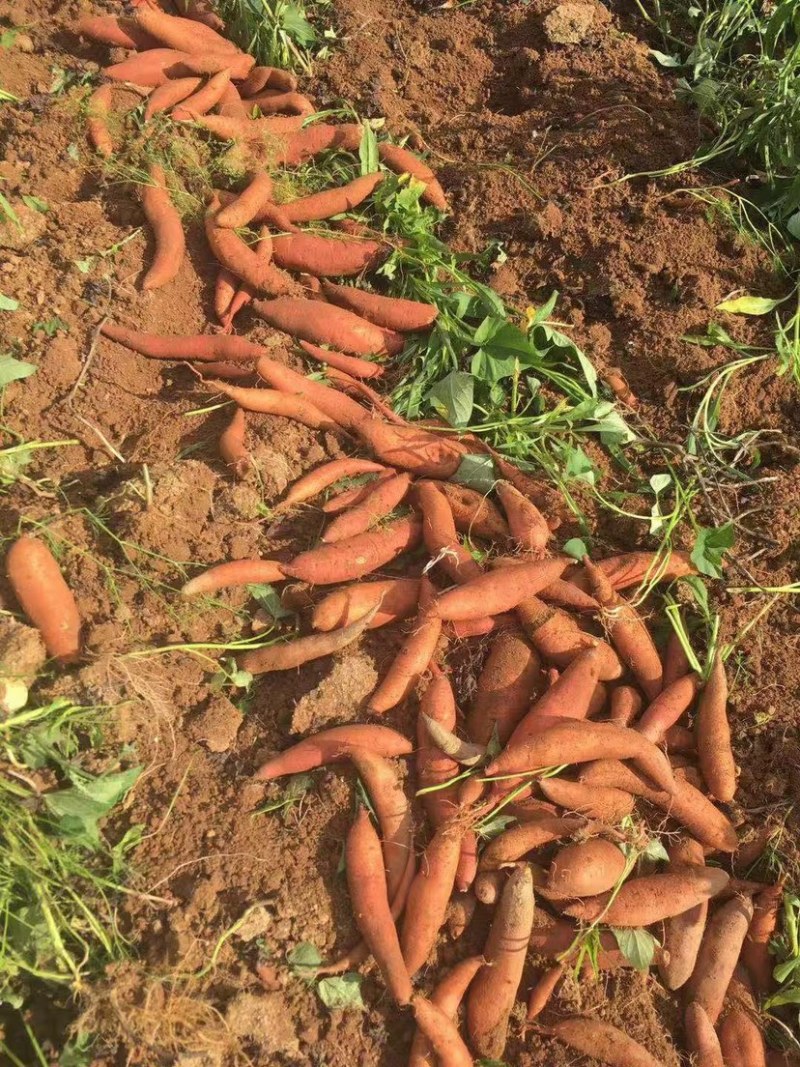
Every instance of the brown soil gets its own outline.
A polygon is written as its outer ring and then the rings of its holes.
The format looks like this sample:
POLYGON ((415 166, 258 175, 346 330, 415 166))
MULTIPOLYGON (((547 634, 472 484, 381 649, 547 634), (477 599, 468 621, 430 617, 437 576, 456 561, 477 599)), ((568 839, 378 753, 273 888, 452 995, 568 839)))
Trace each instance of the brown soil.
MULTIPOLYGON (((189 254, 175 283, 149 294, 136 287, 151 250, 146 228, 84 275, 74 264, 115 245, 144 223, 139 206, 123 186, 100 182, 88 167, 75 90, 51 97, 52 66, 87 72, 106 59, 107 49, 76 42, 66 31, 78 3, 0 3, 0 19, 24 28, 34 47, 0 53, 0 84, 23 101, 0 111, 2 192, 17 206, 23 193, 47 200, 49 213, 26 219, 25 236, 0 245, 0 291, 20 299, 19 312, 1 314, 2 352, 14 345, 39 369, 33 377, 6 389, 4 421, 27 440, 74 440, 71 445, 38 454, 0 510, 0 536, 12 537, 21 520, 45 523, 62 546, 65 575, 78 596, 91 663, 67 674, 51 687, 80 701, 122 703, 117 732, 147 769, 109 833, 142 823, 146 837, 134 855, 134 887, 143 894, 121 903, 121 921, 135 957, 86 994, 87 1024, 104 1036, 94 1067, 130 1063, 214 1067, 237 1063, 399 1067, 406 1059, 413 1027, 370 974, 364 986, 366 1014, 331 1012, 284 965, 286 952, 308 940, 327 958, 355 937, 339 861, 354 796, 348 774, 322 773, 306 797, 279 815, 253 815, 266 793, 249 779, 262 756, 284 745, 289 732, 353 718, 398 636, 380 631, 340 657, 258 682, 249 696, 213 689, 208 662, 187 652, 131 657, 127 653, 175 643, 218 641, 250 632, 243 592, 197 606, 176 597, 186 566, 254 555, 286 557, 291 546, 314 541, 320 522, 311 510, 273 526, 261 517, 291 479, 342 451, 337 439, 267 416, 249 420, 264 475, 262 484, 233 485, 215 450, 225 411, 193 415, 210 397, 187 368, 148 362, 94 334, 103 315, 158 333, 195 333, 207 329, 215 267, 198 225, 189 229, 189 254), (163 985, 158 976, 201 969, 224 932, 254 904, 260 906, 221 950, 217 967, 201 980, 163 985), (51 339, 31 327, 56 315, 66 326, 51 339), (261 982, 254 964, 268 953, 261 982)), ((642 416, 661 436, 678 441, 685 437, 686 397, 675 390, 726 360, 726 352, 681 343, 682 333, 703 331, 717 302, 734 289, 771 294, 777 287, 764 258, 674 185, 642 179, 615 184, 624 173, 664 167, 692 153, 701 134, 696 116, 675 102, 671 83, 650 61, 630 4, 573 4, 554 17, 552 0, 493 2, 438 12, 406 0, 336 0, 341 47, 308 90, 322 106, 341 97, 432 152, 454 210, 444 235, 458 249, 474 251, 498 237, 509 256, 491 282, 509 303, 521 308, 560 289, 560 312, 601 371, 619 365, 642 404, 642 416)), ((797 618, 790 599, 782 599, 744 640, 732 700, 737 759, 742 771, 736 810, 742 824, 780 818, 799 793, 797 618)), ((564 987, 560 1008, 599 1011, 645 1043, 669 1067, 679 1064, 680 1026, 675 1004, 656 983, 628 974, 564 987)), ((765 540, 744 545, 752 575, 772 585, 796 579, 799 486, 791 452, 764 450, 768 487, 737 506, 758 509, 748 522, 765 540)), ((795 382, 762 365, 735 380, 722 412, 726 430, 768 427, 793 440, 799 410, 795 382)), ((553 1042, 515 1026, 506 1059, 519 1067, 560 1067, 576 1061, 553 1042)), ((737 634, 762 606, 745 597, 717 595, 726 637, 737 634)), ((604 518, 597 534, 604 547, 640 544, 640 527, 604 518)), ((282 352, 281 340, 245 313, 241 330, 282 352)), ((468 949, 480 950, 483 915, 463 936, 468 949)), ((465 947, 442 940, 439 963, 460 959, 465 947)), ((408 729, 416 710, 409 704, 388 719, 408 729)), ((482 645, 471 641, 463 659, 475 665, 482 645)), ((14 609, 9 589, 0 583, 0 608, 14 609)), ((691 188, 713 180, 707 175, 682 179, 691 188)), ((739 337, 747 327, 718 315, 739 337)))

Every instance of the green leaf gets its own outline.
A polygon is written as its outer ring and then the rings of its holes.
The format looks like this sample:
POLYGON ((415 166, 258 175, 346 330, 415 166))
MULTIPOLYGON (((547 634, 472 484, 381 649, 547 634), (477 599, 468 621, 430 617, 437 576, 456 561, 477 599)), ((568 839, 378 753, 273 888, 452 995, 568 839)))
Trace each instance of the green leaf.
POLYGON ((361 175, 366 176, 377 172, 379 168, 378 144, 376 134, 368 123, 364 123, 359 148, 360 170, 361 175))
POLYGON ((91 256, 86 258, 73 261, 78 270, 85 275, 91 271, 97 257, 91 256))
POLYGON ((23 193, 21 199, 26 206, 41 213, 47 213, 49 210, 49 206, 46 201, 36 196, 23 193))
POLYGON ((655 49, 648 49, 649 54, 662 66, 666 68, 676 68, 682 66, 682 61, 677 57, 660 51, 655 49))
POLYGON ((497 479, 493 460, 490 455, 482 454, 470 454, 464 456, 456 472, 452 477, 452 481, 482 493, 487 493, 492 490, 497 479))
POLYGON ((3 295, 5 294, 0 293, 0 310, 5 311, 10 311, 12 312, 17 310, 19 306, 19 301, 13 298, 3 295))
POLYGON ((0 209, 6 216, 10 220, 15 223, 18 228, 22 230, 22 225, 15 210, 4 194, 0 193, 0 209))
POLYGON ((470 370, 473 376, 489 385, 493 385, 502 380, 513 376, 518 367, 518 357, 514 354, 507 354, 503 356, 494 356, 488 348, 481 348, 473 355, 470 366, 470 370))
POLYGON ((655 954, 655 950, 659 943, 645 928, 621 928, 611 927, 621 952, 634 968, 641 971, 647 971, 652 964, 655 954))
POLYGON ((588 555, 589 551, 585 542, 579 538, 571 538, 563 545, 563 552, 577 560, 582 560, 584 556, 588 555))
POLYGON ((596 485, 597 473, 592 462, 583 449, 578 446, 568 447, 564 472, 566 479, 583 481, 590 485, 596 485))
POLYGON ((800 239, 800 211, 797 211, 789 217, 786 223, 786 228, 790 235, 796 239, 800 239))
POLYGON ((317 947, 308 942, 301 942, 287 953, 287 961, 294 975, 307 981, 312 981, 316 975, 318 969, 322 962, 322 957, 317 947))
POLYGON ((669 862, 669 856, 663 844, 662 840, 658 837, 649 838, 647 845, 643 851, 642 855, 653 861, 665 862, 669 862))
POLYGON ((52 338, 59 330, 68 332, 69 327, 59 316, 55 316, 51 319, 34 323, 32 329, 32 333, 44 333, 48 337, 52 338))
POLYGON ((510 826, 517 822, 517 817, 509 815, 498 814, 487 822, 481 824, 479 832, 481 838, 487 841, 491 840, 496 837, 510 826))
POLYGON ((301 47, 309 47, 316 39, 316 33, 304 13, 302 7, 294 4, 287 4, 283 11, 281 18, 282 29, 301 47))
POLYGON ((469 373, 454 370, 439 381, 428 391, 426 398, 436 412, 452 426, 464 426, 468 424, 472 413, 474 402, 474 377, 469 373))
POLYGON ((350 972, 340 976, 323 978, 319 982, 317 986, 318 995, 325 1006, 330 1010, 344 1010, 365 1011, 367 1007, 364 1003, 361 990, 362 978, 360 974, 350 972))
POLYGON ((275 620, 294 614, 282 604, 280 596, 273 586, 268 584, 259 583, 247 585, 248 591, 262 609, 275 620))
POLYGON ((0 389, 14 381, 23 379, 28 377, 35 373, 37 369, 36 365, 21 360, 9 355, 0 355, 0 389))
POLYGON ((704 581, 699 576, 693 575, 684 576, 679 580, 688 586, 704 615, 708 616, 710 612, 707 587, 704 581))
POLYGON ((691 553, 691 561, 700 573, 715 578, 722 578, 722 564, 725 551, 731 548, 735 542, 735 531, 732 523, 726 523, 720 528, 699 528, 694 548, 691 553))
POLYGON ((137 780, 142 771, 142 767, 134 767, 127 770, 90 779, 76 779, 74 775, 71 787, 44 795, 43 801, 50 814, 57 819, 62 833, 67 836, 84 837, 92 844, 99 842, 98 820, 112 809, 127 793, 137 780))
POLYGON ((5 29, 0 35, 0 48, 6 49, 11 47, 19 34, 22 32, 18 29, 5 29))
POLYGON ((775 309, 783 301, 749 295, 745 295, 731 300, 724 301, 716 305, 716 310, 721 310, 733 314, 738 314, 752 316, 760 316, 768 313, 775 309))

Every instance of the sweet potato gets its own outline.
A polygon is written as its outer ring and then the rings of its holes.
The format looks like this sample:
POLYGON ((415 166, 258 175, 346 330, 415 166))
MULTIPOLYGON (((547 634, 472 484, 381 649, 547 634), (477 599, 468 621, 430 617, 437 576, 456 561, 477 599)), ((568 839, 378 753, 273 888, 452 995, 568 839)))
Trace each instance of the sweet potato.
POLYGON ((684 867, 678 870, 632 878, 625 882, 613 900, 610 892, 584 899, 565 908, 565 913, 583 921, 594 922, 602 915, 605 923, 612 926, 633 927, 646 926, 683 913, 694 906, 719 894, 730 880, 727 873, 717 868, 697 867, 684 867))
POLYGON ((236 87, 230 82, 228 82, 217 106, 217 113, 221 116, 227 118, 235 118, 239 119, 247 117, 247 110, 242 100, 236 87))
POLYGON ((719 1042, 726 1067, 767 1067, 766 1048, 763 1036, 756 1021, 744 1010, 736 1009, 727 1014, 719 1028, 719 1042))
POLYGON ((490 572, 442 594, 436 599, 431 610, 440 618, 453 621, 467 620, 508 611, 516 607, 526 596, 530 596, 559 576, 569 562, 563 556, 550 559, 532 561, 513 568, 490 572))
POLYGON ((360 424, 368 418, 367 413, 357 404, 330 387, 306 377, 291 368, 263 355, 256 363, 258 374, 275 389, 287 395, 311 404, 345 429, 357 432, 360 424))
POLYGON ((100 331, 102 335, 149 358, 171 360, 212 361, 256 361, 265 351, 259 346, 243 338, 217 334, 186 336, 164 336, 130 330, 112 322, 107 321, 102 324, 100 331))
POLYGON ((590 785, 557 777, 543 780, 539 784, 541 791, 547 799, 568 811, 578 812, 589 818, 598 820, 610 825, 616 825, 633 812, 635 802, 632 795, 621 789, 607 786, 590 785))
POLYGON ((360 619, 340 629, 298 638, 286 642, 248 651, 242 654, 239 661, 242 669, 254 675, 278 671, 291 670, 313 660, 334 654, 354 642, 367 629, 371 615, 365 615, 360 619))
POLYGON ((142 280, 142 289, 147 290, 159 288, 173 280, 179 272, 185 253, 185 240, 182 220, 170 197, 163 170, 159 164, 151 164, 148 171, 149 183, 142 185, 140 194, 143 209, 153 232, 155 243, 155 253, 152 264, 142 280))
POLYGON ((559 981, 563 976, 566 968, 564 964, 560 963, 545 971, 540 975, 529 996, 526 1018, 527 1023, 533 1022, 541 1013, 549 1002, 559 981))
POLYGON ((214 295, 214 310, 218 321, 224 325, 226 315, 236 294, 239 284, 239 279, 231 272, 221 266, 217 273, 214 295))
POLYGON ((661 662, 648 630, 635 608, 616 593, 607 575, 586 556, 582 562, 587 574, 591 593, 599 602, 603 611, 603 620, 613 644, 624 663, 629 667, 647 696, 652 700, 661 692, 663 674, 661 662))
POLYGON ((425 547, 439 569, 454 582, 463 583, 482 574, 482 568, 458 539, 452 512, 447 499, 434 482, 424 479, 416 483, 414 490, 414 499, 422 514, 422 531, 425 547))
POLYGON ((539 555, 543 553, 551 536, 551 531, 545 518, 536 506, 509 482, 500 479, 496 484, 495 488, 508 522, 512 537, 516 543, 523 551, 539 555))
POLYGON ((263 114, 270 114, 278 112, 284 112, 305 117, 312 115, 318 110, 311 100, 303 94, 296 92, 277 92, 267 89, 264 93, 248 98, 249 108, 258 107, 263 114))
POLYGON ((774 987, 773 972, 775 958, 769 953, 769 944, 775 932, 778 914, 784 894, 784 886, 780 884, 771 887, 758 894, 754 902, 754 913, 742 948, 741 959, 758 994, 765 997, 774 987))
POLYGON ((509 537, 509 530, 501 513, 495 504, 483 494, 474 490, 445 481, 436 483, 450 504, 457 530, 471 537, 499 543, 509 537))
POLYGON ((342 428, 336 422, 305 399, 269 389, 249 388, 232 385, 224 381, 211 379, 207 384, 215 391, 223 393, 247 411, 280 416, 317 430, 335 431, 342 428))
POLYGON ((261 92, 265 89, 274 89, 282 91, 293 91, 297 89, 297 78, 289 71, 267 66, 255 66, 240 86, 239 90, 243 98, 249 98, 261 92))
MULTIPOLYGON (((482 957, 473 956, 465 959, 453 966, 434 989, 431 995, 431 1003, 451 1019, 455 1020, 458 1008, 472 980, 483 963, 482 957)), ((419 1028, 413 1039, 407 1067, 436 1067, 435 1053, 432 1046, 419 1028)))
POLYGON ((355 621, 377 606, 377 611, 368 628, 373 629, 402 620, 415 612, 419 599, 420 579, 400 579, 354 584, 332 592, 316 605, 312 614, 312 625, 314 629, 326 631, 355 621))
POLYGON ((380 160, 389 169, 399 174, 407 173, 425 185, 425 190, 422 195, 423 199, 441 211, 447 211, 447 203, 443 189, 430 167, 419 158, 406 149, 387 142, 381 142, 378 147, 380 160))
POLYGON ((332 365, 327 366, 327 378, 337 388, 349 394, 363 398, 370 406, 370 414, 374 417, 381 417, 388 422, 407 427, 407 421, 401 416, 394 412, 390 405, 385 402, 376 391, 372 389, 369 385, 332 365))
MULTIPOLYGON (((285 135, 283 146, 278 154, 276 162, 284 166, 295 166, 325 151, 337 148, 354 152, 358 151, 362 136, 362 127, 357 124, 345 124, 337 126, 319 123, 285 135)), ((298 117, 302 123, 305 119, 298 117)))
POLYGON ((210 77, 206 83, 191 95, 174 107, 171 113, 171 118, 175 121, 190 121, 212 110, 223 96, 227 87, 230 83, 230 70, 225 68, 210 77))
POLYGON ((381 364, 345 354, 332 349, 321 348, 306 341, 300 340, 297 345, 311 358, 360 378, 368 378, 379 377, 383 375, 384 369, 381 364))
POLYGON ((135 20, 124 16, 102 15, 84 15, 79 18, 72 29, 75 34, 115 47, 142 51, 158 46, 158 40, 139 26, 135 20))
POLYGON ((611 693, 609 721, 621 726, 628 726, 635 720, 642 707, 642 697, 634 687, 626 685, 615 686, 611 693))
POLYGON ((503 889, 500 901, 494 913, 490 930, 484 949, 485 964, 474 978, 467 995, 466 1016, 467 1028, 472 1046, 481 1057, 502 1059, 506 1044, 509 1021, 521 979, 534 917, 534 898, 532 874, 529 866, 521 865, 514 870, 503 889))
POLYGON ((101 85, 91 94, 87 106, 87 129, 91 143, 97 152, 105 158, 110 157, 114 152, 114 144, 108 128, 107 120, 112 106, 113 84, 109 82, 101 85))
POLYGON ((727 712, 728 689, 722 657, 717 653, 710 675, 700 695, 694 725, 700 768, 711 794, 721 802, 729 802, 733 799, 736 788, 736 768, 731 745, 731 735, 727 712))
POLYGON ((570 611, 587 612, 596 612, 599 608, 597 601, 587 593, 584 592, 571 582, 562 579, 558 579, 540 591, 540 598, 547 603, 570 611))
POLYGON ((429 614, 429 606, 432 595, 432 588, 428 579, 422 578, 420 588, 419 611, 409 632, 386 673, 369 699, 368 710, 373 714, 382 714, 394 707, 409 696, 431 661, 441 634, 442 622, 429 614))
POLYGON ((187 582, 181 589, 181 596, 188 597, 201 594, 211 594, 222 589, 251 584, 271 584, 285 580, 285 575, 282 570, 282 565, 270 560, 250 559, 243 559, 220 564, 209 569, 187 582))
POLYGON ((314 300, 298 298, 281 298, 268 301, 254 301, 253 308, 257 314, 274 327, 299 338, 318 344, 330 344, 338 350, 359 355, 388 354, 385 335, 380 328, 343 309, 326 305, 314 300))
POLYGON ((601 653, 600 680, 611 680, 621 676, 623 668, 618 656, 607 643, 583 631, 572 617, 558 608, 548 604, 536 596, 527 596, 516 608, 516 614, 525 633, 544 660, 560 668, 565 668, 584 650, 595 647, 601 653))
POLYGON ((527 713, 519 721, 508 739, 508 750, 523 745, 530 738, 557 718, 582 719, 587 717, 599 681, 600 659, 596 649, 588 649, 575 658, 554 683, 535 699, 527 713))
POLYGON ((102 68, 102 74, 114 81, 130 82, 143 87, 159 87, 169 79, 203 74, 210 75, 227 68, 234 78, 241 77, 253 63, 252 57, 246 55, 212 53, 194 54, 166 48, 154 48, 115 64, 102 68))
POLYGON ((388 253, 388 246, 380 242, 328 237, 301 233, 284 235, 274 238, 273 247, 275 262, 285 269, 297 272, 304 272, 318 277, 355 275, 373 269, 381 263, 388 253))
POLYGON ((256 290, 276 296, 280 294, 297 294, 303 288, 283 271, 270 262, 270 257, 264 254, 265 241, 260 241, 258 253, 249 247, 235 231, 218 225, 219 198, 215 196, 211 200, 205 216, 205 232, 211 250, 218 262, 256 290))
MULTIPOLYGON (((646 577, 650 580, 657 576, 659 581, 670 581, 676 578, 696 573, 684 552, 674 551, 662 556, 657 552, 638 551, 624 554, 597 561, 596 565, 608 579, 614 590, 618 592, 640 584, 646 577)), ((577 565, 566 576, 568 580, 573 581, 585 590, 589 591, 589 582, 586 573, 581 573, 581 566, 577 565)))
POLYGON ((671 629, 663 654, 663 683, 665 688, 673 682, 689 673, 691 669, 688 658, 681 642, 675 630, 671 629))
POLYGON ((147 100, 144 115, 145 121, 149 121, 156 114, 172 108, 188 97, 198 89, 202 83, 202 79, 196 76, 172 79, 153 89, 147 100))
POLYGON ((664 754, 654 745, 630 729, 618 727, 613 724, 565 719, 556 721, 528 739, 523 745, 505 748, 487 767, 487 776, 520 775, 537 769, 569 763, 584 763, 602 756, 611 759, 632 759, 656 785, 671 794, 676 788, 674 777, 664 754))
POLYGON ((538 655, 527 642, 518 628, 501 632, 495 637, 478 679, 475 693, 467 718, 467 731, 473 742, 488 745, 496 730, 501 746, 506 743, 528 707, 532 696, 542 685, 541 662, 538 655))
POLYGON ((561 1020, 548 1029, 556 1038, 579 1053, 589 1056, 610 1067, 663 1067, 663 1064, 638 1042, 613 1025, 595 1018, 581 1017, 577 1016, 561 1020))
MULTIPOLYGON (((456 472, 461 462, 463 451, 459 445, 445 437, 412 426, 400 427, 375 418, 366 420, 358 426, 359 437, 376 458, 387 465, 407 470, 418 476, 447 478, 456 472)), ((335 308, 343 314, 348 313, 335 308)))
MULTIPOLYGON (((702 900, 689 910, 665 920, 663 944, 666 951, 659 965, 659 973, 663 983, 670 990, 679 989, 687 982, 693 971, 706 923, 708 910, 708 900, 702 900)), ((669 871, 678 871, 688 864, 700 867, 705 865, 703 848, 695 839, 687 838, 677 845, 671 845, 668 849, 670 860, 669 871)))
POLYGON ((369 197, 379 183, 383 180, 384 175, 381 171, 373 174, 362 176, 342 186, 332 188, 287 202, 280 205, 291 223, 300 223, 326 219, 332 216, 348 212, 369 197))
POLYGON ((256 170, 243 191, 231 202, 219 210, 215 220, 216 225, 223 228, 239 228, 247 226, 252 220, 256 218, 262 205, 271 199, 273 188, 272 177, 265 171, 256 170))
POLYGON ((368 794, 380 826, 388 893, 390 901, 394 900, 409 864, 414 864, 413 827, 410 809, 400 778, 394 765, 384 758, 367 751, 360 749, 351 751, 350 758, 368 794))
POLYGON ((684 1020, 687 1049, 695 1058, 696 1067, 725 1067, 718 1037, 704 1009, 697 1003, 691 1002, 686 1006, 684 1020))
POLYGON ((366 809, 361 807, 348 834, 345 849, 345 862, 348 886, 357 925, 380 969, 391 995, 399 1006, 409 1003, 412 995, 411 981, 403 960, 389 902, 380 841, 371 823, 366 809))
POLYGON ((589 824, 586 819, 579 817, 564 817, 540 815, 530 820, 505 830, 493 839, 482 852, 479 864, 479 871, 494 871, 513 864, 531 852, 546 845, 586 830, 589 824))
POLYGON ((15 596, 25 615, 39 631, 48 654, 62 664, 74 663, 81 654, 81 621, 74 595, 65 581, 58 564, 47 545, 34 536, 24 535, 15 540, 6 556, 6 573, 15 596))
MULTIPOLYGON (((461 769, 455 761, 441 752, 432 741, 425 725, 425 719, 434 720, 447 730, 454 730, 456 723, 456 710, 455 699, 449 679, 441 671, 435 670, 421 700, 417 726, 416 770, 419 789, 428 790, 433 786, 441 786, 457 775, 461 769)), ((423 807, 433 827, 437 828, 452 818, 457 808, 457 787, 453 785, 422 793, 423 807)))
POLYGON ((246 115, 194 114, 180 121, 190 121, 220 139, 246 143, 252 151, 260 145, 263 150, 261 154, 266 156, 265 162, 274 162, 274 155, 286 141, 288 137, 302 125, 303 120, 301 116, 274 116, 266 118, 254 119, 246 115))
POLYGON ((419 862, 419 868, 410 888, 407 900, 400 937, 401 948, 409 974, 413 977, 425 963, 444 923, 448 903, 453 890, 464 830, 453 821, 439 826, 419 862))
POLYGON ((335 543, 362 533, 371 528, 388 515, 403 501, 410 487, 411 479, 407 473, 403 473, 375 484, 373 491, 358 505, 338 515, 326 528, 321 537, 322 543, 335 543))
POLYGON ((688 999, 696 1001, 706 1012, 712 1024, 716 1023, 754 912, 753 902, 749 899, 735 898, 720 907, 707 923, 694 970, 686 986, 688 999))
POLYGON ((619 846, 599 837, 594 839, 563 846, 554 857, 549 868, 546 888, 547 894, 552 900, 597 895, 613 888, 622 877, 626 867, 626 859, 619 846))
POLYGON ((322 288, 328 300, 352 311, 381 327, 401 332, 413 332, 429 328, 438 317, 438 309, 435 305, 409 300, 384 296, 361 289, 325 281, 322 288))
POLYGON ((472 1067, 473 1059, 467 1047, 461 1038, 456 1024, 448 1015, 434 1004, 419 995, 414 995, 412 1002, 415 1020, 420 1030, 428 1040, 433 1051, 438 1058, 438 1067, 472 1067))
POLYGON ((252 459, 246 447, 245 441, 246 425, 246 416, 243 409, 237 408, 232 420, 220 436, 218 445, 220 454, 227 466, 231 468, 236 477, 244 478, 252 468, 252 459))
POLYGON ((324 730, 301 741, 267 761, 257 770, 256 778, 260 780, 271 780, 288 774, 303 773, 332 762, 339 762, 348 758, 354 749, 362 749, 387 758, 408 755, 412 749, 411 743, 404 737, 388 727, 370 724, 350 724, 324 730))
POLYGON ((343 479, 357 477, 364 474, 380 473, 385 472, 386 468, 375 462, 358 458, 347 458, 329 462, 313 470, 293 483, 282 502, 281 507, 294 506, 314 498, 330 486, 343 479))
POLYGON ((239 53, 237 46, 223 36, 203 24, 190 19, 170 15, 152 8, 144 8, 137 12, 136 20, 139 27, 152 37, 168 47, 187 52, 218 53, 239 53))
POLYGON ((655 743, 660 743, 664 740, 667 730, 676 723, 691 705, 699 687, 699 678, 694 672, 679 678, 661 691, 658 695, 647 707, 635 725, 636 730, 655 743))
POLYGON ((314 584, 331 584, 361 578, 389 562, 405 551, 416 546, 421 537, 420 522, 412 517, 403 517, 377 530, 368 532, 333 545, 325 545, 302 553, 283 567, 288 576, 314 584))

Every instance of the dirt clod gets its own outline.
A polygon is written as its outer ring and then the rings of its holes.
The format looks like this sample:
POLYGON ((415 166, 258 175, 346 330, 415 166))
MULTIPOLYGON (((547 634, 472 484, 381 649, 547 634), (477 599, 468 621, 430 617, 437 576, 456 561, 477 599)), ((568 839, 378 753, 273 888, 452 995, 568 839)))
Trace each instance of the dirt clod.
POLYGON ((565 45, 578 44, 585 40, 592 28, 595 18, 595 7, 589 4, 577 3, 563 3, 555 7, 545 18, 543 24, 544 33, 551 43, 565 45))

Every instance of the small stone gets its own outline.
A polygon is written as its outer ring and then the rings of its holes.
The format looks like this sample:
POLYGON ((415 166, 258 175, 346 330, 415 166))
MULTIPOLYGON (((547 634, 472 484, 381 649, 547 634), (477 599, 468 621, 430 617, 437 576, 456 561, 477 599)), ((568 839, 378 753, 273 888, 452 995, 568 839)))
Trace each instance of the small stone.
POLYGON ((13 42, 16 49, 24 53, 31 53, 35 51, 34 41, 26 34, 18 34, 13 42))
POLYGON ((579 44, 586 38, 594 23, 595 13, 594 7, 588 4, 567 2, 556 6, 546 17, 543 24, 544 32, 550 42, 556 44, 579 44))

